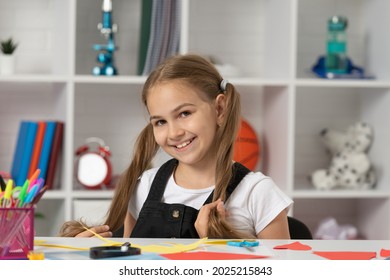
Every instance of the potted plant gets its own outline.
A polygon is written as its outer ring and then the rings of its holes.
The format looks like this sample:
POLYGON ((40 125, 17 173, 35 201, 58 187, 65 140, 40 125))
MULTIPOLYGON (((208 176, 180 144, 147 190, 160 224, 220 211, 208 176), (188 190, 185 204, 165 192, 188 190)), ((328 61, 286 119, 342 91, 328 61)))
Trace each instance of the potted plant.
POLYGON ((0 57, 0 74, 13 74, 14 72, 14 56, 13 54, 16 49, 18 45, 18 44, 14 42, 12 38, 2 41, 0 41, 0 49, 2 54, 0 57))

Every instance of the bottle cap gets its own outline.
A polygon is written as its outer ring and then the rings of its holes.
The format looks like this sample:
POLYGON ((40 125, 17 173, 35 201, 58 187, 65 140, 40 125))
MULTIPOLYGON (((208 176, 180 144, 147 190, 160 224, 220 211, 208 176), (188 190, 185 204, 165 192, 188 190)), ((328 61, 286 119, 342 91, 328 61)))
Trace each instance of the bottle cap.
POLYGON ((341 31, 346 29, 348 24, 348 21, 346 17, 342 16, 332 16, 328 21, 328 26, 329 30, 334 31, 341 31))

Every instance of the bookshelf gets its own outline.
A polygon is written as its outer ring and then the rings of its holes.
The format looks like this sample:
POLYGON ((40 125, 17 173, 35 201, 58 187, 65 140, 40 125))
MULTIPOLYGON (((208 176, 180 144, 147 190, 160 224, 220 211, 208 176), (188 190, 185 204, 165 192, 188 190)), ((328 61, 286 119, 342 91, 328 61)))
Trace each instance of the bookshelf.
MULTIPOLYGON (((239 74, 225 77, 235 84, 242 94, 244 115, 258 133, 263 151, 258 169, 271 176, 281 188, 294 199, 295 203, 290 214, 304 221, 314 231, 321 219, 332 215, 341 223, 351 223, 357 226, 360 233, 369 239, 390 239, 390 156, 387 147, 390 137, 386 123, 389 118, 390 92, 390 71, 388 67, 390 39, 385 29, 390 22, 385 13, 390 9, 389 0, 243 0, 182 0, 182 27, 180 53, 196 52, 235 66, 239 74), (375 140, 369 155, 378 172, 377 189, 365 191, 316 191, 305 179, 312 171, 327 165, 325 152, 317 135, 323 127, 342 129, 358 120, 365 120, 374 126, 375 140), (348 29, 348 55, 358 64, 376 76, 376 80, 346 80, 328 81, 313 77, 308 70, 325 51, 326 19, 333 14, 345 14, 350 22, 348 29)), ((96 58, 92 45, 103 41, 95 25, 101 21, 100 0, 20 0, 10 1, 0 0, 0 38, 12 36, 21 43, 16 53, 16 75, 0 77, 0 168, 8 171, 11 165, 19 121, 23 119, 57 119, 65 122, 64 145, 61 166, 61 177, 55 189, 46 193, 37 210, 45 216, 37 221, 37 234, 55 236, 61 224, 66 220, 77 218, 78 213, 89 210, 102 213, 112 195, 112 191, 91 191, 79 187, 74 178, 75 151, 89 137, 101 137, 111 149, 114 173, 119 174, 128 164, 136 136, 147 120, 147 114, 140 104, 139 95, 145 78, 136 75, 139 38, 141 0, 113 0, 113 21, 118 24, 117 42, 120 48, 115 54, 120 75, 116 77, 95 77, 90 74, 96 58)), ((163 155, 155 164, 164 161, 163 155)))

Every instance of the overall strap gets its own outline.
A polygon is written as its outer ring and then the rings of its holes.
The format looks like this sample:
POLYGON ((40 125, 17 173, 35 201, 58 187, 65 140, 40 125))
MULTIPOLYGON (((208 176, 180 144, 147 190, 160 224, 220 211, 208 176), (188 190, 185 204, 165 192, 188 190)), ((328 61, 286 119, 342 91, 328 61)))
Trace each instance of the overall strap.
POLYGON ((174 157, 163 164, 159 169, 156 174, 151 186, 148 196, 146 200, 153 201, 161 201, 166 186, 168 181, 178 162, 174 157))
MULTIPOLYGON (((175 158, 169 160, 160 167, 156 174, 147 198, 148 201, 161 201, 166 186, 168 181, 178 162, 175 158)), ((227 188, 226 201, 237 186, 241 181, 250 171, 250 170, 241 164, 236 161, 233 165, 233 176, 227 188)), ((214 191, 213 191, 206 200, 204 204, 212 202, 214 191)))
MULTIPOLYGON (((233 165, 233 176, 231 179, 227 188, 226 201, 230 196, 231 194, 235 189, 241 181, 250 171, 250 170, 243 165, 237 162, 236 161, 233 165)), ((209 195, 209 196, 205 202, 204 204, 208 204, 208 203, 212 202, 214 191, 209 195)))

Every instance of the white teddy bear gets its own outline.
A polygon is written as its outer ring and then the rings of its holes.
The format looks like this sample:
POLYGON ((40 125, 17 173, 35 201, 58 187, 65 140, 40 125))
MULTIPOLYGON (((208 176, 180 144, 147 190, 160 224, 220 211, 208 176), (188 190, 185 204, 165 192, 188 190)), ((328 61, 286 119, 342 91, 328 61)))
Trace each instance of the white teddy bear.
POLYGON ((345 132, 329 129, 325 129, 321 131, 321 138, 325 145, 331 156, 331 160, 329 168, 316 170, 308 177, 315 188, 325 190, 337 188, 354 189, 368 189, 373 188, 376 182, 376 176, 374 170, 367 153, 373 141, 373 128, 364 122, 359 122, 354 125, 349 127, 345 132))
POLYGON ((340 152, 362 152, 367 153, 373 141, 373 128, 366 123, 362 122, 359 122, 354 125, 350 126, 346 131, 339 131, 327 128, 321 131, 321 138, 329 152, 334 155, 340 152))

